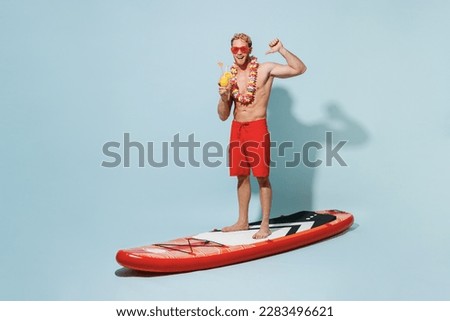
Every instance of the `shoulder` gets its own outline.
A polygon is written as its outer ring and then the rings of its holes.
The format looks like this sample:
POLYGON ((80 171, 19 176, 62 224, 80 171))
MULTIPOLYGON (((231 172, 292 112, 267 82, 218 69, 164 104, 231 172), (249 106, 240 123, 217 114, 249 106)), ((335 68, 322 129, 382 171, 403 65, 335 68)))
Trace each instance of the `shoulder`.
POLYGON ((273 62, 262 62, 264 63, 259 63, 259 72, 266 73, 270 74, 273 69, 277 66, 277 64, 273 62))
POLYGON ((273 62, 260 62, 259 64, 260 68, 266 69, 270 69, 276 66, 277 64, 273 62))

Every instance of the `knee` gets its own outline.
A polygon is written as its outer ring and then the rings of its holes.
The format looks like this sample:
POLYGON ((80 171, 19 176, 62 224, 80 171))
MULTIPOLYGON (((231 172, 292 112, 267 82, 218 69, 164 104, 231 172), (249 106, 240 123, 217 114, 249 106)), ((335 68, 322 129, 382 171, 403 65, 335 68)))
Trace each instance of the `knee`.
POLYGON ((249 183, 250 181, 250 177, 248 176, 238 176, 237 178, 239 186, 245 183, 249 183))
POLYGON ((260 187, 271 187, 271 186, 270 182, 269 177, 257 177, 257 180, 260 187))

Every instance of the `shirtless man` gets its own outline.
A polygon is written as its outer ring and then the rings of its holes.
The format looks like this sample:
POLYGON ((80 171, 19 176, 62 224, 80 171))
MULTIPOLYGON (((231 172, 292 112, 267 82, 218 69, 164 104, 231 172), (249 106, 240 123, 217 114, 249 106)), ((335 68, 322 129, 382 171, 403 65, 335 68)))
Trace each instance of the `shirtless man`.
POLYGON ((234 225, 222 228, 224 232, 248 229, 248 213, 251 194, 250 179, 250 169, 258 182, 261 207, 262 211, 262 221, 259 231, 252 237, 256 239, 268 237, 271 233, 269 226, 269 221, 272 198, 272 190, 269 178, 270 152, 270 138, 266 123, 267 107, 274 78, 287 78, 299 75, 306 71, 306 66, 299 58, 285 48, 279 39, 275 39, 269 43, 269 49, 265 54, 280 53, 286 61, 286 65, 270 62, 258 63, 255 57, 251 56, 252 48, 251 38, 247 34, 240 33, 234 35, 231 41, 231 50, 234 60, 234 64, 231 70, 233 76, 227 87, 219 87, 220 99, 218 105, 219 118, 223 121, 227 120, 231 113, 232 105, 234 104, 229 153, 230 176, 237 176, 238 182, 237 186, 239 210, 238 220, 234 225))

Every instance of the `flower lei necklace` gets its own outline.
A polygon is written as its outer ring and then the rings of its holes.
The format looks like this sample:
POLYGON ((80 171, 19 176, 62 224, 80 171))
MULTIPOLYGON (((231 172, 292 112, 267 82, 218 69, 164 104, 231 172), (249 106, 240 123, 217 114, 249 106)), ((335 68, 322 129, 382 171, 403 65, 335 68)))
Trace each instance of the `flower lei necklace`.
POLYGON ((231 81, 230 79, 231 85, 231 93, 235 100, 244 105, 249 105, 254 101, 256 89, 257 71, 259 64, 256 57, 252 56, 249 65, 249 74, 247 87, 247 91, 245 94, 241 94, 238 87, 237 82, 237 77, 238 69, 235 63, 230 69, 232 76, 231 81))

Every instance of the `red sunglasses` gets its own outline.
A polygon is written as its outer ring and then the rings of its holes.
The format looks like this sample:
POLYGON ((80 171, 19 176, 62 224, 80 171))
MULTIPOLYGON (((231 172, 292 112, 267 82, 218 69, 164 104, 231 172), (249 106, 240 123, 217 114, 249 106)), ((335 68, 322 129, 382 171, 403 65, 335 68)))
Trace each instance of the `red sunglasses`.
POLYGON ((245 54, 249 53, 250 49, 248 46, 243 46, 241 47, 231 47, 231 50, 233 54, 237 54, 240 50, 243 54, 245 54))

